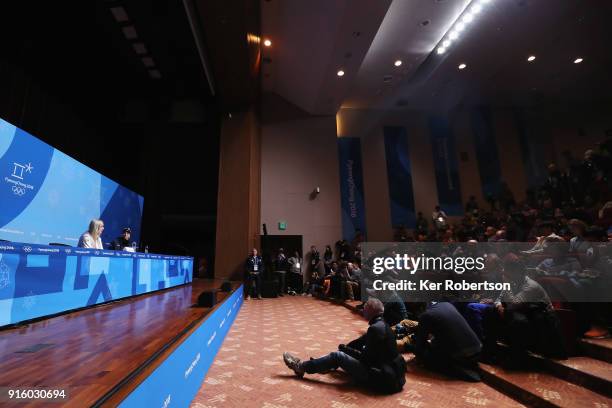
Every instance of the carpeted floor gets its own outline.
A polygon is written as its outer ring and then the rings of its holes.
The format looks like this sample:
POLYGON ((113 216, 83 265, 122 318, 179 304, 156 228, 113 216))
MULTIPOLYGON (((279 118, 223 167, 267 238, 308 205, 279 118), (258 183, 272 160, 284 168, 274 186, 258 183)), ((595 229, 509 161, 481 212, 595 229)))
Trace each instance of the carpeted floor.
POLYGON ((348 377, 340 370, 324 375, 309 375, 300 380, 283 364, 282 353, 287 350, 302 358, 320 356, 336 349, 339 343, 346 343, 364 333, 368 323, 344 307, 308 297, 282 297, 284 298, 246 301, 191 406, 196 408, 229 407, 261 407, 272 408, 295 407, 321 407, 344 408, 371 407, 411 407, 415 408, 434 407, 516 407, 520 404, 482 383, 468 383, 454 380, 427 372, 410 363, 407 375, 407 382, 402 392, 394 395, 378 395, 354 386, 348 377))

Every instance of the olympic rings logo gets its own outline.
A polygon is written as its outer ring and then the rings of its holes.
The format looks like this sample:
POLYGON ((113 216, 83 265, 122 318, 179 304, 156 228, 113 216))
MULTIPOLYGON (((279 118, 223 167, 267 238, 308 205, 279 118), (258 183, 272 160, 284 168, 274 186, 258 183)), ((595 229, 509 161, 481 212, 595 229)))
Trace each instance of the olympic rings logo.
POLYGON ((24 195, 26 191, 25 188, 24 188, 17 186, 12 186, 12 190, 15 195, 22 196, 24 195))

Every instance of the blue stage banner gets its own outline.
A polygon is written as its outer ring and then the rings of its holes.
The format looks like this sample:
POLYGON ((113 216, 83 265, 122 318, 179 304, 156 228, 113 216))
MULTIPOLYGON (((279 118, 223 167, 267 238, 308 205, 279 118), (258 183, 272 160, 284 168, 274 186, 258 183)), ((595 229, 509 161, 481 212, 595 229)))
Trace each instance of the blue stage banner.
POLYGON ((405 127, 383 127, 386 159, 387 175, 389 189, 391 212, 391 222, 393 227, 405 226, 414 229, 416 221, 414 198, 409 152, 408 137, 405 127))
POLYGON ((160 407, 188 407, 200 388, 205 377, 238 313, 243 302, 243 285, 237 290, 197 327, 193 333, 188 337, 118 406, 123 408, 160 407))
POLYGON ((123 298, 146 293, 192 282, 193 258, 189 257, 90 249, 46 246, 0 242, 0 326, 4 326, 123 298))
POLYGON ((480 108, 472 111, 472 123, 474 139, 474 144, 482 190, 484 197, 491 195, 496 196, 500 191, 502 177, 496 139, 493 128, 491 109, 486 108, 480 108))
POLYGON ((139 241, 144 200, 142 196, 120 185, 10 123, 0 119, 0 239, 18 242, 39 244, 60 243, 76 246, 80 235, 86 230, 91 219, 98 218, 106 222, 102 237, 103 242, 110 242, 120 235, 124 227, 130 227, 132 231, 131 241, 139 241))
POLYGON ((358 229, 366 237, 365 203, 363 181, 363 171, 360 139, 352 137, 340 137, 338 141, 339 171, 340 179, 341 206, 343 238, 347 240, 353 240, 358 229))
POLYGON ((462 201, 458 168, 458 163, 454 137, 451 130, 447 119, 443 118, 430 118, 429 122, 430 128, 430 137, 432 148, 432 152, 438 195, 439 204, 446 214, 454 216, 458 215, 462 215, 464 211, 462 201))
POLYGON ((533 132, 527 121, 525 112, 517 109, 514 113, 514 116, 520 144, 522 162, 525 170, 528 186, 533 188, 541 186, 545 181, 547 176, 545 168, 545 153, 546 146, 533 132))

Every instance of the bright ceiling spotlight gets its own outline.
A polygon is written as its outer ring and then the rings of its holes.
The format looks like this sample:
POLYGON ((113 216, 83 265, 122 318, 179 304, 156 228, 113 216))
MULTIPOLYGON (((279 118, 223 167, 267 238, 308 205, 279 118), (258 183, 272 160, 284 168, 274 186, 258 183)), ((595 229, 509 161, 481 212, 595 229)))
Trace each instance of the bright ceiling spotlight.
POLYGON ((267 39, 265 39, 264 42, 264 46, 269 47, 273 44, 272 43, 271 40, 267 39))
POLYGON ((532 55, 528 57, 527 60, 529 62, 531 62, 535 60, 537 58, 533 55, 532 55))
POLYGON ((344 76, 345 74, 346 73, 342 70, 340 70, 337 72, 337 76, 340 77, 344 76))
POLYGON ((462 63, 458 65, 458 69, 462 70, 466 68, 468 66, 464 63, 462 63))
POLYGON ((397 60, 394 62, 394 66, 397 67, 401 66, 402 65, 402 61, 401 60, 397 60))
POLYGON ((577 58, 574 61, 575 64, 579 64, 579 63, 583 62, 583 58, 579 58, 581 57, 577 58))
POLYGON ((484 8, 491 0, 469 0, 467 3, 462 12, 453 23, 449 29, 442 37, 438 44, 436 46, 436 50, 438 54, 443 54, 453 45, 460 35, 475 19, 475 17, 483 12, 484 8))

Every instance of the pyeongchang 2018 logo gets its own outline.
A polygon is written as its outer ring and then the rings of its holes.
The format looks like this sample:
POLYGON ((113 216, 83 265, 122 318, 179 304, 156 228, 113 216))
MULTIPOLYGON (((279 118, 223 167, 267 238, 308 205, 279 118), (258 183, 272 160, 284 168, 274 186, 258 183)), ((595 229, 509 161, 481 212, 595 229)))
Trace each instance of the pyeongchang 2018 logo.
POLYGON ((30 191, 34 189, 33 185, 27 183, 25 180, 28 174, 31 174, 34 168, 31 163, 23 164, 18 163, 14 162, 13 165, 12 174, 9 176, 4 178, 5 182, 11 185, 11 189, 14 194, 19 197, 24 196, 30 189, 30 191))

